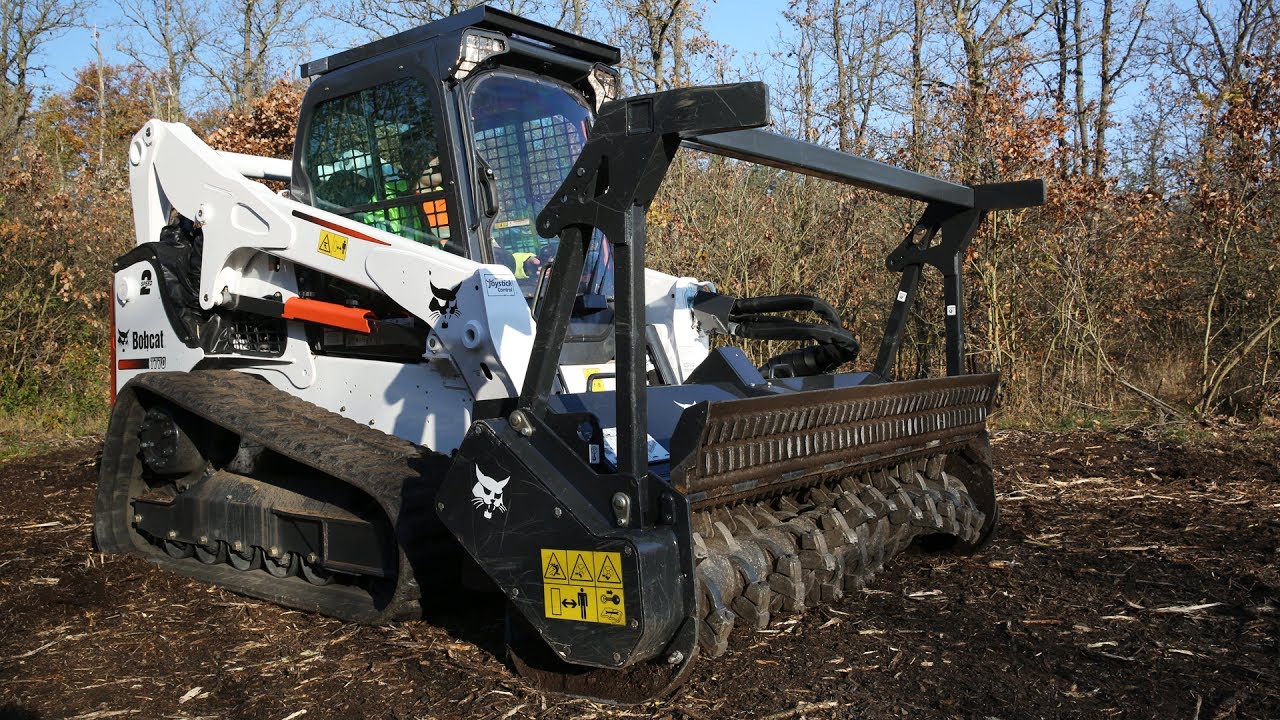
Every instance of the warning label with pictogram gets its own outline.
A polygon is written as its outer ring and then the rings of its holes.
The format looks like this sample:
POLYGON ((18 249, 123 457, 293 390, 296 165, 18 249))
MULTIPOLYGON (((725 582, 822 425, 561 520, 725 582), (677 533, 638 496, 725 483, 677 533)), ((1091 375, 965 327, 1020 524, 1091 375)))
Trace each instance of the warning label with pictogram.
POLYGON ((547 618, 619 625, 626 625, 625 602, 621 553, 574 550, 540 549, 544 591, 544 613, 547 618))
POLYGON ((563 568, 563 560, 557 555, 557 551, 542 549, 542 558, 543 578, 548 581, 553 582, 567 582, 567 576, 563 568))
POLYGON ((321 253, 345 262, 349 239, 345 236, 325 230, 321 230, 317 250, 321 253))
POLYGON ((618 564, 615 560, 617 553, 593 553, 596 561, 595 576, 596 585, 622 587, 622 579, 618 564))
POLYGON ((569 578, 570 582, 594 584, 594 578, 591 567, 591 556, 595 553, 589 552, 573 551, 569 551, 570 560, 572 568, 569 578))

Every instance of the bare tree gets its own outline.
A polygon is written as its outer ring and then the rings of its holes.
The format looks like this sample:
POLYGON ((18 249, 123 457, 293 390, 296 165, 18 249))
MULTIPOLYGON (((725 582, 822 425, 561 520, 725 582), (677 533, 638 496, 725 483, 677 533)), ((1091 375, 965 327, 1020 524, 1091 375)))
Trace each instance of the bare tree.
POLYGON ((1079 171, 1085 173, 1089 172, 1088 164, 1090 156, 1086 149, 1088 145, 1088 115, 1085 65, 1091 41, 1086 27, 1087 14, 1083 0, 1071 0, 1071 32, 1072 38, 1071 53, 1073 67, 1072 71, 1075 106, 1074 118, 1075 122, 1074 153, 1079 171))
POLYGON ((1164 26, 1158 51, 1167 58, 1169 70, 1184 83, 1192 94, 1208 99, 1208 116, 1219 109, 1226 90, 1246 78, 1252 58, 1272 56, 1280 47, 1280 21, 1275 0, 1240 0, 1227 11, 1216 11, 1207 0, 1195 0, 1194 8, 1185 12, 1177 12, 1176 8, 1167 8, 1170 19, 1164 26))
POLYGON ((564 28, 577 35, 581 35, 586 31, 588 15, 585 0, 561 0, 559 17, 554 24, 558 27, 564 28))
POLYGON ((38 55, 48 42, 79 23, 83 15, 84 5, 82 0, 5 0, 0 5, 0 151, 7 153, 21 135, 30 111, 33 94, 32 77, 42 72, 43 67, 37 64, 38 55))
MULTIPOLYGON (((358 29, 371 38, 382 37, 412 28, 485 4, 484 0, 387 0, 371 3, 364 0, 343 0, 327 9, 320 11, 321 15, 358 29)), ((490 0, 487 4, 522 16, 546 22, 581 35, 590 27, 591 15, 584 0, 490 0)))
POLYGON ((784 42, 785 60, 794 70, 795 77, 787 81, 796 84, 797 101, 803 101, 805 115, 800 122, 801 129, 810 139, 829 134, 834 144, 843 151, 852 152, 865 143, 874 113, 884 109, 890 94, 893 47, 902 30, 901 7, 898 3, 863 0, 807 0, 793 3, 784 16, 792 25, 796 39, 784 42), (819 116, 824 121, 822 129, 816 126, 819 116))
POLYGON ((185 118, 182 104, 184 88, 196 61, 201 35, 196 19, 196 15, 188 0, 118 0, 125 30, 119 41, 119 49, 139 65, 146 68, 157 84, 163 85, 164 93, 153 93, 153 113, 160 118, 171 121, 181 121, 185 118))
POLYGON ((909 53, 910 62, 908 72, 910 128, 910 152, 911 160, 916 170, 922 169, 922 162, 926 109, 925 98, 926 74, 924 62, 925 43, 931 31, 931 19, 934 8, 934 0, 912 0, 909 30, 909 53))
POLYGON ((1111 111, 1117 91, 1130 79, 1126 71, 1142 36, 1143 28, 1148 18, 1149 0, 1138 0, 1127 8, 1128 17, 1118 25, 1115 18, 1125 9, 1114 0, 1103 0, 1099 44, 1099 90, 1093 137, 1093 172, 1096 177, 1102 177, 1106 173, 1107 159, 1106 137, 1111 123, 1111 111))
MULTIPOLYGON (((960 42, 959 71, 965 91, 967 104, 971 109, 979 107, 985 98, 993 71, 1016 56, 1022 42, 1036 27, 1038 17, 1022 14, 1017 0, 946 0, 943 7, 948 28, 960 42)), ((978 150, 983 146, 982 129, 972 119, 973 113, 968 111, 959 144, 960 156, 972 158, 979 156, 978 150)))
POLYGON ((837 129, 838 147, 841 151, 848 152, 852 149, 849 134, 849 113, 851 109, 849 76, 850 72, 845 52, 845 19, 841 0, 831 0, 830 10, 827 16, 829 30, 831 57, 835 74, 836 92, 832 119, 837 129))
POLYGON ((877 106, 882 106, 887 98, 885 88, 889 73, 889 47, 897 38, 902 28, 895 13, 898 8, 891 2, 852 3, 850 9, 855 13, 850 17, 849 30, 844 34, 846 65, 846 74, 843 84, 845 98, 852 108, 848 120, 853 127, 852 148, 865 145, 872 115, 877 106))
POLYGON ((696 0, 611 0, 605 18, 607 25, 600 34, 622 49, 622 68, 626 71, 630 85, 637 92, 661 90, 688 84, 694 73, 692 59, 696 53, 715 59, 714 44, 701 29, 702 4, 696 0))
POLYGON ((196 56, 195 62, 204 77, 223 91, 230 105, 237 108, 264 94, 270 85, 272 74, 285 66, 277 59, 281 50, 302 48, 306 45, 304 29, 308 18, 308 3, 304 0, 226 0, 211 13, 210 27, 200 29, 207 42, 207 48, 196 56))
POLYGON ((778 86, 790 88, 791 92, 775 92, 772 97, 784 117, 794 123, 794 131, 805 140, 816 140, 818 136, 816 125, 816 91, 817 31, 816 0, 804 0, 802 7, 800 0, 794 0, 790 8, 784 12, 784 16, 791 24, 793 30, 792 37, 783 36, 779 43, 779 50, 773 54, 777 63, 786 69, 780 74, 778 86))

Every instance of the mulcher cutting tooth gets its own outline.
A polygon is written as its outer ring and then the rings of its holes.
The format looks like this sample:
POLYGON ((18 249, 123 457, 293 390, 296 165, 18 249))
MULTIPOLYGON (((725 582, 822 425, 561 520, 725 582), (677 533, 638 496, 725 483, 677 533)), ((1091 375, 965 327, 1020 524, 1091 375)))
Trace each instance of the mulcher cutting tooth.
POLYGON ((781 597, 780 610, 785 613, 798 613, 805 609, 807 596, 805 572, 793 536, 783 528, 781 523, 761 503, 751 507, 746 520, 754 525, 754 533, 763 542, 774 557, 774 572, 769 575, 770 590, 781 597))
POLYGON ((800 562, 784 533, 761 530, 755 515, 743 508, 737 508, 731 517, 740 542, 750 544, 758 549, 765 559, 767 571, 763 575, 770 592, 769 607, 771 614, 801 612, 804 607, 804 592, 800 562))
POLYGON ((781 526, 791 533, 798 548, 801 565, 805 572, 806 604, 815 605, 832 595, 832 579, 836 572, 836 562, 827 544, 825 535, 809 516, 803 515, 790 518, 781 526))
POLYGON ((718 521, 713 523, 714 535, 724 549, 724 555, 739 576, 741 590, 733 600, 730 607, 739 618, 756 629, 762 629, 768 625, 770 595, 767 583, 763 580, 764 572, 767 572, 767 562, 763 552, 749 544, 739 543, 724 522, 718 521))

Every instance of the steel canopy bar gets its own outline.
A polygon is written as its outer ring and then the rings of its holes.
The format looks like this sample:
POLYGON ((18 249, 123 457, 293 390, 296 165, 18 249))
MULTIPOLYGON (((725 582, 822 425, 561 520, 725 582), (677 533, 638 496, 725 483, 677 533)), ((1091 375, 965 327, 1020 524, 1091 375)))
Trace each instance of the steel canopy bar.
POLYGON ((684 140, 684 145, 693 149, 861 187, 915 200, 940 203, 963 208, 974 208, 974 190, 970 187, 954 183, 759 129, 751 129, 704 135, 684 140))

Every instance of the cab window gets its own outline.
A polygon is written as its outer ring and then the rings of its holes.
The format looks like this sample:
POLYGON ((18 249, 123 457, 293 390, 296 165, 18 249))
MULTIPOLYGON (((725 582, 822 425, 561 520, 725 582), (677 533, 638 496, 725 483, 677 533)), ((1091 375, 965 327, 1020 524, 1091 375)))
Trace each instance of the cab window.
POLYGON ((418 242, 461 254, 465 253, 464 243, 450 241, 450 226, 433 117, 426 86, 415 78, 404 78, 319 103, 316 108, 305 140, 303 166, 310 182, 313 205, 418 242))
MULTIPOLYGON (((537 216, 563 182, 583 149, 592 117, 589 107, 575 91, 543 78, 494 70, 478 77, 470 87, 470 111, 475 148, 495 174, 499 209, 492 227, 491 245, 494 261, 510 266, 526 293, 532 292, 538 270, 554 258, 557 242, 540 237, 534 224, 537 216)), ((597 275, 603 280, 606 267, 611 269, 597 237, 588 255, 585 281, 597 275)))

